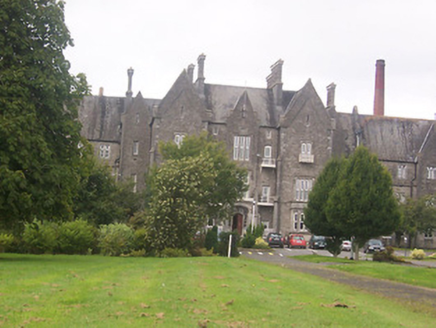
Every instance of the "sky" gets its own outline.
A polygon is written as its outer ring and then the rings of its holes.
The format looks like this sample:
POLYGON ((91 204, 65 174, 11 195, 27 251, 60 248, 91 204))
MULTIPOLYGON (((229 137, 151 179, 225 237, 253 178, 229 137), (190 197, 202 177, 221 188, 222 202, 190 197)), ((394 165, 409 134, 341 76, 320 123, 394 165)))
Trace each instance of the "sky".
POLYGON ((327 97, 326 87, 332 82, 336 84, 336 111, 350 113, 356 105, 360 114, 372 114, 374 101, 375 65, 377 59, 385 59, 385 116, 435 119, 436 107, 436 1, 430 0, 193 0, 66 0, 65 19, 75 45, 66 49, 65 54, 71 65, 71 74, 85 73, 94 95, 103 87, 105 96, 124 96, 127 89, 127 69, 133 67, 133 95, 140 91, 145 98, 163 98, 182 71, 191 63, 196 65, 199 54, 205 53, 205 83, 265 88, 270 66, 280 59, 284 61, 282 78, 284 90, 300 90, 310 78, 325 105, 327 97))

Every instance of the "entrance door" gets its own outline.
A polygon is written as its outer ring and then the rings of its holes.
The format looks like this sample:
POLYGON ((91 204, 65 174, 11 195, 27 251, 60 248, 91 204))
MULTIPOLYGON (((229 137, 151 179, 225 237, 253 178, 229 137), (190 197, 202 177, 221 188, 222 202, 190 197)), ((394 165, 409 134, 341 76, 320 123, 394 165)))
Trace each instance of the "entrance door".
POLYGON ((232 229, 232 231, 237 230, 238 234, 241 235, 242 235, 243 221, 243 215, 239 213, 233 216, 232 229))

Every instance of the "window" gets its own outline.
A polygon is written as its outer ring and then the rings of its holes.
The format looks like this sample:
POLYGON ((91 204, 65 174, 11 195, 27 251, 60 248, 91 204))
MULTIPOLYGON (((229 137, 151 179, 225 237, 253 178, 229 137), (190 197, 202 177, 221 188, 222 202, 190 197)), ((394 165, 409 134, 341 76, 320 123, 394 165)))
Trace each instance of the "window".
POLYGON ((295 213, 294 216, 294 230, 297 231, 298 229, 298 213, 295 213))
POLYGON ((109 159, 110 157, 110 145, 100 145, 100 151, 99 156, 100 158, 109 159))
POLYGON ((180 148, 181 144, 182 145, 184 137, 186 137, 182 134, 175 134, 174 138, 174 142, 176 143, 179 148, 180 148))
POLYGON ((218 135, 219 133, 219 127, 218 126, 214 126, 213 129, 213 135, 218 135))
POLYGON ((244 183, 247 187, 247 191, 244 193, 243 198, 244 199, 249 199, 249 187, 250 177, 250 173, 247 173, 247 175, 245 179, 244 183))
POLYGON ((436 179, 436 168, 434 167, 427 167, 427 179, 432 179, 432 180, 436 179))
POLYGON ((311 153, 311 143, 302 143, 301 146, 301 154, 305 154, 310 155, 311 153))
POLYGON ((305 216, 304 218, 304 213, 300 212, 301 211, 297 211, 293 213, 292 221, 293 221, 292 227, 293 225, 293 231, 306 231, 306 228, 304 222, 305 216))
POLYGON ((406 165, 400 165, 398 166, 397 177, 400 179, 406 179, 406 165))
POLYGON ((140 118, 139 113, 136 113, 136 123, 137 125, 140 121, 140 118))
POLYGON ((297 179, 296 181, 295 196, 297 201, 303 201, 307 202, 309 193, 311 191, 312 187, 312 179, 297 179))
POLYGON ((265 146, 264 151, 264 158, 271 158, 272 156, 272 147, 270 146, 265 146))
POLYGON ((262 192, 261 199, 260 201, 265 203, 268 202, 269 202, 270 191, 270 187, 268 186, 263 186, 262 188, 262 192))
POLYGON ((433 238, 433 234, 431 229, 430 229, 426 231, 424 235, 424 238, 427 239, 433 238))
POLYGON ((249 160, 250 150, 250 144, 251 138, 247 136, 235 136, 234 139, 234 146, 233 159, 236 160, 243 161, 247 161, 249 160))
POLYGON ((301 213, 300 218, 300 231, 305 230, 304 219, 304 213, 301 213))
POLYGON ((134 141, 133 144, 133 155, 138 155, 139 153, 139 143, 138 141, 134 141))
POLYGON ((131 177, 134 184, 133 187, 133 192, 136 193, 137 191, 137 174, 132 174, 131 177))

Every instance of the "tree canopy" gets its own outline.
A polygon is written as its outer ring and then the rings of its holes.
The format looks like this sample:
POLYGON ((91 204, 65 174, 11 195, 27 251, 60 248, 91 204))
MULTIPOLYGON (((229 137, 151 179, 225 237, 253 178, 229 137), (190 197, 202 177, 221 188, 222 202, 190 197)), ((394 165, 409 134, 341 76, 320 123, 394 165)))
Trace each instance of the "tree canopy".
POLYGON ((368 239, 393 233, 401 220, 397 202, 392 192, 392 179, 388 171, 378 160, 375 154, 371 154, 365 147, 359 146, 349 158, 343 160, 338 163, 334 160, 327 165, 314 186, 314 190, 310 193, 308 207, 306 211, 306 219, 309 228, 313 227, 315 231, 328 235, 340 236, 345 239, 354 236, 358 245, 362 246, 368 239))
POLYGON ((84 75, 76 77, 69 74, 69 62, 64 58, 63 51, 67 46, 72 45, 72 40, 64 21, 64 9, 62 1, 50 0, 2 0, 0 8, 0 189, 0 223, 9 227, 20 221, 29 221, 35 218, 46 219, 67 218, 72 217, 72 200, 79 186, 82 162, 87 160, 87 150, 78 146, 87 142, 80 137, 80 124, 77 118, 78 100, 89 90, 84 75))

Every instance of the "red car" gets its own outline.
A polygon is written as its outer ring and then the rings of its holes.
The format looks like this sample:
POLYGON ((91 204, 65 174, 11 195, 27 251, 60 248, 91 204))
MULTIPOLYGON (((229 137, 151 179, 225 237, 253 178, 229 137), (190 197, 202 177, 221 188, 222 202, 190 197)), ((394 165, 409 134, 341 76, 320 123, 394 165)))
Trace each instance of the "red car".
POLYGON ((291 234, 287 236, 286 244, 288 247, 289 248, 301 248, 305 249, 307 244, 306 245, 306 241, 303 235, 299 234, 291 234))

